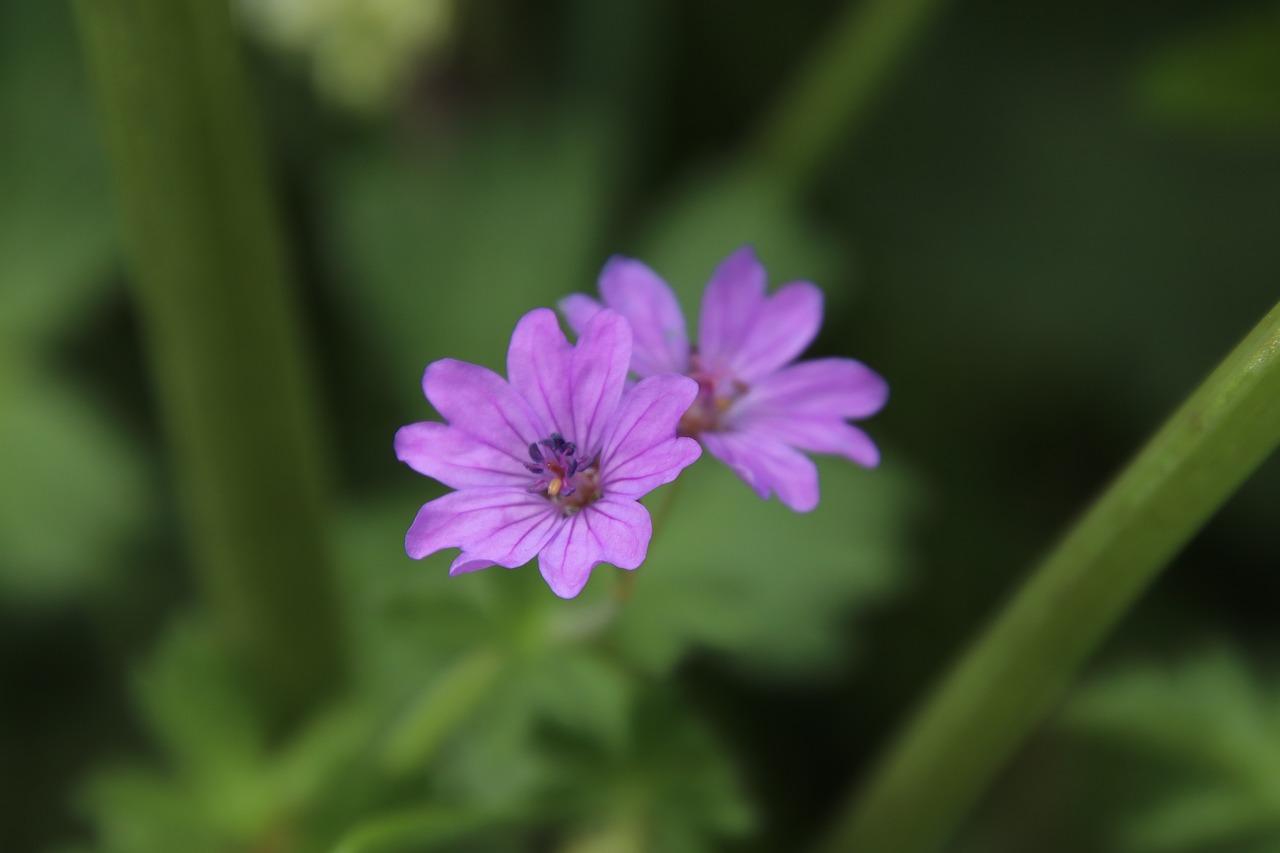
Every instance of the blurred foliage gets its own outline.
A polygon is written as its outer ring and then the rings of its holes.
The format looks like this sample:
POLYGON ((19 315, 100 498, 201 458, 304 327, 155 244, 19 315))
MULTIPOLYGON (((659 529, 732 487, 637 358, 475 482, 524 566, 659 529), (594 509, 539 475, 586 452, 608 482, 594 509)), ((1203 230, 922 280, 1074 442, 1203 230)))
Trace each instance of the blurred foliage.
POLYGON ((319 91, 337 105, 361 112, 379 112, 395 101, 412 81, 417 64, 449 38, 453 15, 451 0, 237 0, 236 5, 248 30, 270 44, 309 63, 311 75, 319 91))
POLYGON ((1155 48, 1138 75, 1137 88, 1141 100, 1155 115, 1212 133, 1235 131, 1262 132, 1274 137, 1280 127, 1280 4, 1272 3, 1231 10, 1192 33, 1173 38, 1155 48))
POLYGON ((1159 793, 1144 809, 1124 820, 1115 849, 1145 853, 1185 853, 1274 850, 1280 842, 1280 690, 1272 679, 1259 678, 1234 650, 1219 648, 1203 652, 1174 666, 1131 665, 1085 685, 1067 707, 1062 720, 1069 728, 1094 738, 1103 738, 1130 760, 1148 761, 1158 767, 1163 778, 1154 787, 1159 793))
MULTIPOLYGON (((743 159, 764 116, 839 9, 833 4, 716 3, 384 4, 242 2, 292 227, 347 488, 336 522, 353 677, 346 693, 282 741, 266 737, 218 643, 184 596, 144 370, 128 370, 135 346, 118 279, 106 181, 65 5, 25 0, 0 5, 0 607, 1 848, 133 851, 762 851, 803 848, 906 710, 1029 560, 1273 298, 1280 261, 1280 162, 1275 159, 1275 4, 1038 7, 992 2, 950 9, 806 194, 772 184, 743 159), (401 423, 432 417, 417 385, 425 364, 444 355, 500 367, 515 319, 574 290, 591 292, 598 267, 614 252, 642 257, 674 286, 692 323, 707 274, 740 243, 755 243, 775 284, 803 277, 825 288, 829 318, 814 353, 856 356, 886 373, 895 396, 869 428, 886 452, 876 473, 822 463, 823 506, 807 517, 758 501, 712 458, 646 500, 663 525, 626 607, 614 603, 615 570, 601 566, 580 600, 554 600, 531 567, 447 578, 447 559, 406 560, 403 531, 436 487, 394 462, 390 437, 401 423)), ((1066 717, 1075 731, 1109 734, 1126 754, 1075 754, 1079 734, 1045 736, 1015 766, 957 849, 1184 851, 1274 848, 1274 690, 1225 651, 1164 674, 1145 663, 1088 687, 1066 717), (1130 774, 1136 751, 1160 771, 1130 774)), ((1131 658, 1199 629, 1252 649, 1275 645, 1274 511, 1280 484, 1273 466, 1194 544, 1107 654, 1131 658)))

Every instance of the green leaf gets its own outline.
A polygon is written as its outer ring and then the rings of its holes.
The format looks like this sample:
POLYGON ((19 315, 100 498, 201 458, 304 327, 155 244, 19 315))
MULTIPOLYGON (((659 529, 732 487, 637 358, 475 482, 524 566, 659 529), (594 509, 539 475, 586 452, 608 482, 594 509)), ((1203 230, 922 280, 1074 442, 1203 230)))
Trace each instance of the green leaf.
POLYGON ((716 849, 723 840, 744 835, 755 822, 734 768, 718 742, 691 710, 658 687, 645 694, 638 706, 634 736, 628 750, 616 756, 597 752, 585 755, 564 780, 566 791, 555 799, 582 809, 567 848, 575 853, 604 853, 608 851, 652 850, 667 853, 695 853, 716 849))
POLYGON ((0 334, 38 340, 62 330, 91 311, 110 280, 104 275, 115 251, 105 175, 83 78, 75 56, 75 44, 66 4, 21 2, 0 6, 0 135, 0 279, 0 334))
POLYGON ((606 140, 598 128, 589 122, 544 119, 475 128, 430 146, 374 149, 338 168, 334 191, 334 239, 350 272, 343 279, 341 297, 368 332, 369 339, 384 342, 395 373, 411 384, 428 362, 445 356, 493 366, 503 363, 509 331, 521 315, 535 307, 552 305, 564 294, 587 287, 603 259, 592 257, 610 187, 606 140))
POLYGON ((1120 831, 1121 848, 1145 853, 1188 853, 1192 851, 1237 849, 1232 844, 1280 843, 1280 784, 1274 772, 1280 761, 1280 690, 1273 684, 1261 685, 1236 653, 1223 649, 1204 652, 1174 668, 1132 667, 1101 678, 1079 691, 1065 711, 1062 719, 1068 727, 1116 744, 1126 752, 1165 767, 1165 797, 1136 816, 1120 831))
POLYGON ((743 243, 752 243, 769 269, 774 286, 800 277, 823 285, 829 312, 840 312, 847 303, 849 291, 832 285, 848 278, 848 246, 835 246, 768 177, 741 168, 713 167, 676 186, 661 203, 641 241, 641 258, 669 283, 676 292, 693 329, 704 287, 717 263, 743 243))
POLYGON ((0 351, 0 470, 4 471, 6 488, 0 491, 0 541, 5 544, 0 566, 0 594, 30 603, 61 601, 90 594, 106 580, 112 566, 111 555, 153 515, 155 494, 140 448, 131 444, 103 411, 65 385, 60 378, 40 369, 13 351, 0 351))
MULTIPOLYGON (((822 502, 812 514, 795 514, 774 500, 765 502, 709 454, 666 490, 676 489, 673 508, 660 523, 645 563, 636 573, 634 598, 623 607, 614 630, 626 654, 659 671, 671 666, 692 647, 720 650, 744 667, 792 676, 839 663, 849 644, 849 618, 886 599, 902 580, 911 484, 892 453, 882 468, 871 473, 839 460, 819 459, 822 502)), ((660 492, 649 500, 651 510, 669 497, 660 492)))

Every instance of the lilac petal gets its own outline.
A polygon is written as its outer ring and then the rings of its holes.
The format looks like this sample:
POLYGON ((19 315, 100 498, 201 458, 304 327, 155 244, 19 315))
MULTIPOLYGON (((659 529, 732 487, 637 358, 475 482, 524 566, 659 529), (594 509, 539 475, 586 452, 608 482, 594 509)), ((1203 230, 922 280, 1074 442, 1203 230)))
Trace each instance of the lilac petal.
POLYGON ((554 432, 564 435, 567 439, 582 442, 571 435, 573 423, 570 398, 571 382, 570 367, 574 349, 567 340, 553 311, 540 307, 524 315, 519 321, 512 335, 508 352, 508 376, 512 387, 528 401, 529 406, 541 422, 541 429, 524 442, 539 440, 554 432))
POLYGON ((604 307, 598 300, 584 294, 573 293, 559 301, 558 306, 566 321, 575 334, 580 335, 590 319, 604 307))
POLYGON ((484 560, 510 568, 525 564, 540 550, 563 520, 557 509, 542 497, 507 487, 479 487, 452 492, 424 505, 418 513, 406 536, 406 551, 411 558, 420 559, 445 548, 458 547, 468 554, 471 560, 484 560))
POLYGON ((566 438, 576 442, 585 454, 597 453, 602 446, 605 431, 618 406, 626 381, 632 346, 632 334, 626 319, 616 312, 605 309, 594 316, 583 330, 572 356, 571 372, 562 379, 568 386, 571 418, 571 433, 564 433, 566 438))
POLYGON ((542 575, 555 594, 563 598, 574 598, 585 585, 593 568, 603 561, 624 569, 636 569, 644 560, 652 533, 652 524, 648 511, 636 501, 614 500, 606 497, 567 519, 539 554, 539 566, 542 575))
POLYGON ((397 458, 418 472, 455 489, 477 486, 522 486, 530 480, 521 460, 505 450, 498 450, 461 429, 440 422, 421 422, 402 427, 395 435, 395 449, 397 458))
POLYGON ((629 323, 634 336, 630 370, 641 377, 664 372, 687 373, 689 368, 689 345, 684 316, 672 289, 645 264, 637 260, 616 256, 607 262, 599 277, 599 289, 606 305, 624 316, 629 323))
POLYGON ((480 366, 451 359, 445 359, 429 365, 424 375, 423 386, 426 397, 451 426, 468 434, 495 451, 508 454, 517 459, 522 459, 528 442, 537 438, 538 426, 527 403, 496 373, 480 366))
POLYGON ((451 577, 466 573, 477 571, 497 565, 491 561, 485 560, 477 559, 470 554, 464 551, 455 559, 450 568, 449 573, 451 577))
POLYGON ((712 370, 725 368, 744 346, 765 305, 766 272, 751 246, 744 246, 729 255, 714 272, 704 293, 699 322, 699 354, 704 365, 712 370))
POLYGON ((806 282, 793 282, 781 288, 765 301, 763 310, 756 313, 756 323, 742 336, 738 349, 727 358, 726 366, 735 377, 749 384, 769 375, 798 357, 812 342, 820 329, 823 313, 823 299, 821 291, 814 285, 806 282))
POLYGON ((754 432, 737 431, 733 432, 706 432, 700 437, 709 452, 724 462, 763 499, 767 499, 774 491, 782 503, 797 512, 809 512, 817 506, 819 499, 818 475, 815 464, 800 452, 781 442, 754 432))
POLYGON ((694 439, 677 438, 675 434, 680 419, 695 399, 698 390, 697 383, 686 377, 667 373, 643 379, 625 395, 610 428, 601 458, 602 485, 607 494, 635 499, 676 478, 681 471, 699 458, 702 449, 694 439))
POLYGON ((734 423, 739 416, 813 417, 842 420, 867 418, 880 410, 888 399, 888 386, 884 379, 865 365, 851 359, 829 358, 803 362, 787 367, 761 380, 737 402, 729 416, 734 423))
POLYGON ((770 416, 745 418, 737 425, 740 430, 768 436, 800 450, 842 456, 864 467, 873 468, 879 464, 881 454, 872 439, 862 430, 842 420, 819 418, 770 416))

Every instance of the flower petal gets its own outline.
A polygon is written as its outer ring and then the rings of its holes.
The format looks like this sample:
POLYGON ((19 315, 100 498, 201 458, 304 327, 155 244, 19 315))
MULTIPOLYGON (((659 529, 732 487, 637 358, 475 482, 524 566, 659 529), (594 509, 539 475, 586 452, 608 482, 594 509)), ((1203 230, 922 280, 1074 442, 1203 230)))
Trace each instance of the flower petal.
POLYGON ((751 246, 743 246, 728 256, 715 270, 704 293, 699 321, 699 355, 704 365, 713 371, 726 368, 738 352, 742 350, 750 333, 765 305, 766 272, 751 246))
POLYGON ((864 467, 873 468, 879 464, 881 454, 872 439, 862 430, 842 420, 796 416, 781 417, 771 416, 746 418, 737 426, 741 430, 767 436, 804 451, 842 456, 864 467))
POLYGON ((652 533, 652 524, 648 511, 636 501, 604 498, 567 519, 539 554, 539 567, 542 575, 555 594, 563 598, 571 598, 577 595, 585 585, 593 568, 604 561, 624 569, 635 569, 643 562, 652 533))
POLYGON ((581 293, 573 293, 560 300, 558 306, 566 321, 575 334, 580 335, 590 319, 604 307, 597 299, 581 293))
POLYGON ((632 371, 641 377, 664 372, 687 373, 689 368, 689 344, 684 317, 674 293, 664 280, 639 260, 615 256, 606 263, 599 277, 599 288, 605 304, 625 317, 635 335, 630 365, 632 371))
POLYGON ((794 282, 784 286, 765 300, 764 308, 756 313, 756 323, 742 336, 737 350, 728 356, 726 366, 735 377, 749 384, 769 375, 798 357, 812 342, 820 329, 823 313, 823 295, 816 286, 807 282, 794 282))
POLYGON ((680 471, 698 459, 702 450, 694 439, 675 437, 679 420, 693 402, 698 391, 697 383, 691 379, 673 374, 661 374, 643 379, 625 394, 605 441, 601 460, 602 486, 607 494, 634 499, 676 478, 680 471))
POLYGON ((490 561, 477 559, 463 550, 451 565, 449 572, 450 577, 466 573, 477 571, 497 565, 490 561))
POLYGON ((616 411, 625 386, 632 347, 632 334, 626 318, 611 310, 604 310, 594 316, 583 330, 571 359, 571 370, 562 381, 568 386, 571 417, 571 433, 564 433, 565 437, 576 442, 584 453, 596 453, 601 449, 605 430, 616 411))
POLYGON ((543 497, 508 487, 482 487, 465 489, 447 494, 424 505, 419 511, 406 536, 406 551, 411 558, 420 559, 445 548, 456 547, 467 553, 470 560, 484 560, 510 568, 521 566, 538 553, 563 520, 557 508, 543 497))
POLYGON ((463 431, 496 451, 521 459, 528 443, 539 438, 538 426, 528 405, 500 376, 484 367, 451 359, 445 359, 429 364, 424 376, 423 386, 426 397, 450 426, 463 431))
POLYGON ((458 489, 474 486, 521 486, 531 479, 522 464, 525 460, 505 450, 499 450, 461 429, 440 422, 419 422, 402 427, 395 435, 396 457, 419 473, 437 480, 451 488, 458 489))
POLYGON ((818 473, 815 464, 800 452, 781 442, 754 432, 735 431, 731 432, 706 432, 701 435, 701 440, 709 452, 724 462, 764 500, 775 492, 782 503, 797 512, 808 512, 815 508, 819 501, 818 473))
POLYGON ((508 376, 512 387, 525 399, 542 424, 539 434, 527 439, 526 443, 546 438, 552 432, 559 433, 569 440, 582 442, 571 435, 573 425, 570 398, 570 367, 574 349, 567 340, 553 310, 540 308, 523 315, 513 332, 508 352, 508 376))
POLYGON ((789 366, 759 381, 736 404, 729 414, 731 424, 750 414, 783 417, 819 417, 831 419, 859 419, 871 416, 881 409, 888 399, 888 385, 881 376, 861 363, 851 359, 829 358, 803 362, 789 366))

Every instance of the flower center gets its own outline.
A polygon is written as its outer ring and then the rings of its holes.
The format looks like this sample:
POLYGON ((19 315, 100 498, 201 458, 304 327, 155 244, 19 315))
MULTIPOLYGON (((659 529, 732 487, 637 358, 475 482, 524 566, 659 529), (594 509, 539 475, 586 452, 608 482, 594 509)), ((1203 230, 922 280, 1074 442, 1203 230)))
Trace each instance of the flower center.
POLYGON ((714 370, 705 365, 695 351, 691 356, 692 370, 688 375, 698 383, 699 390, 694 402, 680 420, 677 431, 679 436, 696 438, 699 433, 720 430, 725 426, 724 416, 738 398, 749 390, 749 386, 744 382, 721 371, 714 370))
POLYGON ((554 433, 549 437, 529 445, 530 462, 523 464, 536 477, 526 488, 531 493, 540 494, 558 505, 565 515, 571 515, 604 496, 599 483, 598 456, 586 460, 580 456, 575 443, 566 441, 560 434, 554 433))

